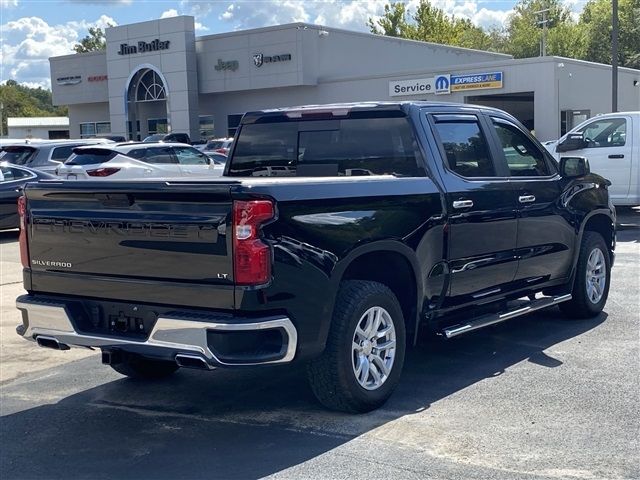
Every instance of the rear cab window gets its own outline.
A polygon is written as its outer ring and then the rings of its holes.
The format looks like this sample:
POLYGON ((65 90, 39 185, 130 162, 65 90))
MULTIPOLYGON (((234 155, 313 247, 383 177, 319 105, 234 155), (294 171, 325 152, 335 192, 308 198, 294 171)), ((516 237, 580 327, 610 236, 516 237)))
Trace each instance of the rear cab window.
POLYGON ((404 177, 420 177, 426 175, 421 154, 411 125, 403 112, 386 112, 390 116, 368 115, 368 111, 360 111, 355 118, 308 119, 279 117, 275 119, 265 118, 259 123, 248 123, 241 126, 227 176, 355 176, 392 175, 404 177))

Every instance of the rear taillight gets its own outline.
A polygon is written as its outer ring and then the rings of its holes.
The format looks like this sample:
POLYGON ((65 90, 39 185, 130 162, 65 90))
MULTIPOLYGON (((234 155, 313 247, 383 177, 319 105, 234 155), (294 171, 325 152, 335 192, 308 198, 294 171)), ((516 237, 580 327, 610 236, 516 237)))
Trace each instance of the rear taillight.
POLYGON ((100 169, 91 170, 87 170, 86 174, 92 177, 106 177, 114 174, 121 170, 120 168, 98 168, 100 169))
POLYGON ((268 200, 253 200, 251 201, 234 201, 233 210, 234 276, 236 285, 261 285, 269 282, 271 275, 271 248, 260 239, 260 225, 274 218, 274 204, 268 200))
POLYGON ((217 148, 219 149, 215 149, 214 152, 218 153, 227 154, 228 150, 227 148, 217 148))
POLYGON ((20 226, 19 241, 20 255, 22 266, 26 268, 30 267, 27 239, 27 206, 26 197, 23 195, 18 198, 17 207, 19 218, 19 228, 20 226))

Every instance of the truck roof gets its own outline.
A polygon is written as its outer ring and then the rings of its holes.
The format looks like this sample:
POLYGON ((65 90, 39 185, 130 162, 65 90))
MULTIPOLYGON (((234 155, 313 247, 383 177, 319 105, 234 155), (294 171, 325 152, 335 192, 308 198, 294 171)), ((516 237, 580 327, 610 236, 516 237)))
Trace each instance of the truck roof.
POLYGON ((402 101, 398 102, 388 101, 373 101, 371 102, 358 102, 323 104, 286 107, 253 111, 247 112, 243 117, 241 123, 243 124, 256 123, 259 119, 267 117, 280 117, 285 116, 291 119, 301 118, 305 116, 325 115, 339 117, 347 117, 356 112, 387 112, 392 116, 394 111, 400 114, 406 114, 408 108, 412 106, 421 107, 445 107, 463 110, 468 109, 498 112, 503 113, 501 110, 486 106, 448 102, 424 101, 402 101))

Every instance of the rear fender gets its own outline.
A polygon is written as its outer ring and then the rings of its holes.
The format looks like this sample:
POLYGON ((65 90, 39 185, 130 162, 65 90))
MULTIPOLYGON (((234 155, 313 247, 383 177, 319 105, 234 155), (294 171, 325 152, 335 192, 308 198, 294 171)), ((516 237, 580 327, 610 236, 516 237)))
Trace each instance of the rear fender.
MULTIPOLYGON (((413 278, 416 288, 416 301, 413 310, 412 318, 405 318, 406 325, 408 330, 417 331, 424 297, 424 285, 420 273, 420 268, 414 251, 406 245, 400 242, 391 240, 383 240, 369 243, 358 247, 349 252, 346 256, 336 263, 331 275, 329 285, 330 285, 331 311, 333 311, 340 286, 345 274, 351 265, 365 255, 373 253, 396 253, 402 256, 410 265, 413 278)), ((321 326, 322 330, 320 333, 323 345, 325 344, 331 322, 324 322, 321 326)), ((388 272, 389 276, 393 276, 394 272, 388 272)), ((384 264, 379 267, 384 269, 384 264)))

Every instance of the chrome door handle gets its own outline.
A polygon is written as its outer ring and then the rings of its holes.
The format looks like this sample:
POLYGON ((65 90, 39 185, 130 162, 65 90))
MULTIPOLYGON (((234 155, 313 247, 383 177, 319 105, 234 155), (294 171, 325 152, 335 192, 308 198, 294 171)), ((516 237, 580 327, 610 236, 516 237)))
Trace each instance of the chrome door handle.
POLYGON ((522 203, 528 203, 535 202, 536 199, 534 195, 523 195, 519 196, 519 202, 522 203))
POLYGON ((458 200, 453 202, 453 208, 459 209, 472 207, 473 205, 473 201, 471 200, 458 200))

